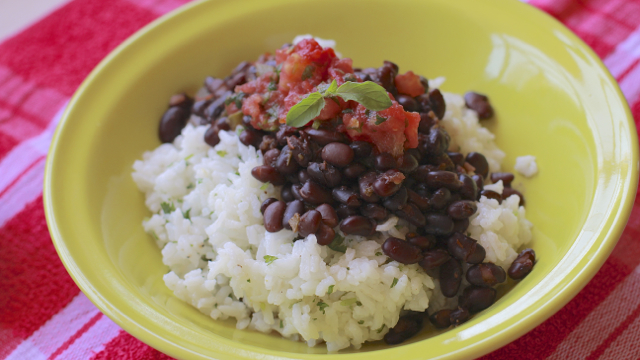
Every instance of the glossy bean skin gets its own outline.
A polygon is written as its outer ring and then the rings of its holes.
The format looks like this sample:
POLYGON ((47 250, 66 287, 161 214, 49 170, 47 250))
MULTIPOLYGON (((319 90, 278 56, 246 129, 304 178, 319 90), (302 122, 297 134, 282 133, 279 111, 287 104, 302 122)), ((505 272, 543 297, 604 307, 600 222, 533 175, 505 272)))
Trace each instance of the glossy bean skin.
POLYGON ((403 264, 412 264, 420 262, 423 258, 422 251, 419 247, 413 244, 408 241, 393 237, 389 237, 382 245, 382 249, 385 255, 394 260, 403 264))
POLYGON ((356 208, 361 206, 361 202, 357 193, 351 188, 344 186, 332 189, 332 195, 334 199, 340 203, 347 205, 347 206, 356 208))
POLYGON ((499 181, 503 181, 503 186, 507 187, 511 187, 511 183, 515 178, 514 174, 506 172, 495 172, 497 173, 492 173, 490 176, 491 182, 495 184, 499 181))
POLYGON ((262 202, 260 209, 260 210, 263 215, 267 207, 273 203, 279 201, 275 198, 268 198, 262 202))
POLYGON ((422 211, 426 211, 430 209, 430 205, 429 198, 421 196, 421 195, 416 192, 412 190, 407 190, 408 197, 408 201, 414 204, 422 211))
POLYGON ((473 239, 461 233, 455 233, 447 239, 447 248, 450 254, 457 259, 468 263, 475 264, 481 263, 484 259, 486 253, 484 248, 473 239))
POLYGON ((277 232, 283 229, 282 221, 286 207, 286 204, 282 201, 276 201, 271 204, 265 209, 264 216, 264 223, 265 229, 269 232, 277 232))
POLYGON ((340 168, 345 167, 350 164, 353 160, 354 156, 354 151, 347 144, 337 142, 333 142, 326 145, 322 150, 322 159, 327 162, 335 166, 340 168))
POLYGON ((327 245, 331 244, 331 243, 335 237, 335 232, 333 228, 328 225, 323 221, 324 222, 321 222, 316 233, 317 243, 320 245, 327 245))
POLYGON ((388 215, 388 213, 386 209, 380 205, 376 204, 368 203, 360 208, 360 213, 364 216, 373 219, 377 221, 382 221, 386 219, 388 215))
POLYGON ((336 131, 332 131, 323 129, 306 128, 304 131, 308 134, 311 139, 320 145, 323 146, 333 142, 338 142, 343 143, 347 141, 346 136, 342 133, 336 131))
POLYGON ((448 152, 446 153, 455 165, 463 166, 465 161, 465 158, 463 154, 458 152, 448 152))
POLYGON ((292 218, 297 214, 298 222, 305 210, 304 202, 298 200, 294 200, 287 204, 285 211, 283 215, 282 224, 284 229, 292 230, 292 226, 290 224, 292 218))
POLYGON ((360 175, 364 174, 367 170, 366 166, 363 165, 359 163, 353 163, 343 169, 342 173, 344 178, 349 179, 357 179, 360 175))
POLYGON ((525 277, 530 273, 535 263, 535 254, 534 250, 530 249, 524 249, 518 256, 511 265, 508 270, 508 274, 512 279, 517 280, 523 279, 525 277))
POLYGON ((399 209, 394 212, 398 217, 408 221, 412 224, 416 226, 425 226, 427 220, 420 210, 417 206, 411 203, 407 203, 399 209))
POLYGON ((506 279, 506 273, 503 268, 499 266, 489 262, 490 263, 483 263, 474 265, 468 268, 466 276, 467 281, 472 285, 481 286, 491 287, 497 284, 504 282, 506 279))
POLYGON ((518 196, 520 200, 519 202, 519 206, 523 206, 525 205, 525 201, 524 197, 519 191, 512 188, 510 188, 504 187, 502 195, 502 199, 504 200, 511 196, 512 195, 516 195, 518 196))
POLYGON ((385 152, 386 153, 381 153, 376 156, 374 160, 374 168, 377 170, 382 172, 394 169, 398 167, 396 159, 390 154, 385 152))
POLYGON ((276 165, 275 167, 281 174, 286 175, 294 174, 298 172, 299 166, 297 162, 293 159, 293 155, 291 150, 288 146, 284 146, 282 149, 278 158, 276 161, 276 165))
POLYGON ((462 279, 462 268, 458 260, 452 258, 440 266, 439 280, 440 284, 441 291, 444 296, 450 298, 456 296, 458 292, 462 279))
POLYGON ((423 236, 417 236, 409 238, 407 235, 407 240, 414 245, 418 246, 422 251, 424 251, 430 249, 435 246, 436 242, 436 240, 434 236, 430 234, 427 234, 423 236))
POLYGON ((181 132, 184 127, 185 127, 190 115, 190 112, 182 107, 175 106, 169 108, 163 115, 160 121, 158 131, 159 138, 162 143, 171 143, 181 132))
POLYGON ((441 310, 436 312, 432 314, 429 318, 430 322, 437 328, 439 329, 443 329, 448 328, 451 324, 450 315, 452 311, 453 310, 447 309, 443 309, 441 310))
POLYGON ((311 179, 311 178, 307 170, 305 169, 303 169, 298 172, 298 179, 299 183, 303 184, 309 180, 311 179))
POLYGON ((471 165, 475 168, 475 173, 480 175, 484 178, 488 176, 489 167, 488 163, 485 156, 480 153, 476 152, 472 152, 467 155, 465 160, 471 165))
POLYGON ((460 174, 459 179, 462 185, 459 190, 459 195, 460 193, 462 199, 475 201, 478 197, 478 190, 477 183, 469 176, 464 174, 460 174))
POLYGON ((412 97, 405 95, 400 94, 396 99, 397 102, 403 107, 405 111, 410 112, 417 112, 418 110, 418 103, 412 97))
POLYGON ((363 200, 372 203, 380 202, 380 198, 375 191, 373 187, 373 184, 377 176, 375 172, 369 172, 362 175, 359 179, 359 184, 360 196, 363 200))
POLYGON ((218 135, 219 131, 218 127, 211 125, 209 127, 205 133, 204 138, 205 143, 212 147, 216 146, 220 141, 220 139, 218 135))
POLYGON ((476 182, 477 190, 479 192, 483 190, 484 184, 484 179, 481 175, 477 175, 476 173, 476 175, 472 175, 472 179, 476 182))
MULTIPOLYGON (((428 134, 431 128, 436 123, 437 119, 435 117, 435 113, 433 116, 428 112, 424 112, 420 114, 421 119, 418 128, 418 132, 424 134, 428 134)), ((420 100, 418 104, 421 104, 420 100)), ((420 97, 419 95, 418 100, 420 97)))
POLYGON ((495 300, 497 292, 496 290, 490 287, 483 287, 472 285, 464 289, 458 300, 459 306, 468 309, 470 313, 475 313, 483 310, 492 305, 495 300))
POLYGON ((319 163, 314 162, 309 165, 306 170, 309 177, 317 182, 322 185, 332 188, 338 186, 342 181, 342 175, 340 171, 335 167, 325 162, 319 163))
POLYGON ((298 227, 298 234, 301 236, 306 237, 311 234, 315 234, 317 232, 322 221, 322 216, 319 211, 313 210, 309 210, 301 216, 298 227))
POLYGON ((276 161, 278 158, 280 154, 280 150, 278 149, 270 149, 264 153, 263 158, 264 165, 268 165, 274 167, 275 167, 276 161))
POLYGON ((477 112, 479 119, 488 119, 492 117, 494 113, 494 111, 491 105, 487 96, 479 93, 473 92, 468 92, 464 94, 465 104, 468 108, 473 110, 477 112))
POLYGON ((270 166, 266 165, 261 165, 253 168, 251 171, 252 176, 258 180, 264 183, 269 182, 274 185, 278 186, 284 184, 286 180, 276 169, 270 166))
POLYGON ((436 190, 433 194, 429 200, 430 206, 434 209, 439 210, 444 208, 450 202, 451 198, 451 193, 449 189, 445 188, 441 188, 436 190))
POLYGON ((227 131, 231 130, 231 128, 227 117, 221 117, 211 124, 217 126, 219 130, 223 131, 227 131))
POLYGON ((367 142, 361 141, 354 141, 349 145, 352 149, 354 153, 354 158, 357 159, 363 159, 367 157, 371 154, 372 148, 371 144, 367 142))
POLYGON ((452 219, 448 216, 443 214, 435 213, 428 213, 425 217, 425 231, 430 234, 439 235, 446 235, 450 234, 453 230, 454 224, 452 219))
POLYGON ((468 310, 462 307, 458 307, 457 309, 453 310, 450 314, 450 321, 452 325, 457 326, 458 326, 465 322, 469 319, 470 314, 468 310))
POLYGON ((378 195, 382 197, 386 197, 390 196, 394 194, 400 189, 405 178, 403 174, 396 170, 388 170, 381 174, 376 177, 373 183, 373 189, 376 193, 378 195))
POLYGON ((494 191, 490 190, 482 190, 480 193, 481 196, 484 196, 489 199, 493 199, 497 200, 499 204, 501 204, 503 200, 501 195, 498 193, 494 191))
POLYGON ((447 212, 450 217, 455 220, 459 220, 466 219, 475 214, 477 210, 477 206, 474 201, 466 200, 460 200, 452 203, 447 207, 447 212))
POLYGON ((353 215, 344 219, 340 224, 340 229, 343 233, 347 234, 365 236, 371 236, 375 231, 376 224, 370 219, 363 216, 357 215, 353 215))
POLYGON ((434 112, 437 118, 441 120, 444 116, 446 109, 446 104, 443 97, 442 93, 437 89, 431 89, 428 93, 429 103, 431 108, 434 112))
POLYGON ((401 189, 391 196, 383 199, 383 206, 391 211, 395 211, 400 209, 407 203, 408 197, 408 192, 406 188, 402 187, 401 189))
POLYGON ((325 203, 318 206, 315 210, 319 212, 321 215, 323 222, 332 228, 338 225, 338 216, 334 208, 330 205, 325 203))
POLYGON ((307 202, 311 204, 333 203, 333 198, 331 192, 325 188, 314 181, 310 180, 305 183, 300 189, 300 196, 307 202))
POLYGON ((406 174, 409 174, 413 172, 418 168, 419 164, 418 160, 412 155, 407 152, 406 151, 401 159, 401 163, 398 168, 401 171, 406 174))
POLYGON ((468 218, 466 219, 458 220, 454 220, 454 225, 453 232, 456 232, 465 233, 470 223, 469 219, 468 218))
POLYGON ((253 146, 256 148, 258 148, 261 141, 261 134, 254 130, 248 128, 244 128, 246 129, 240 134, 239 138, 242 143, 247 146, 253 146))
POLYGON ((296 200, 293 194, 291 185, 284 185, 281 190, 281 196, 282 200, 288 203, 292 201, 296 200))
POLYGON ((336 208, 336 212, 339 219, 342 220, 354 215, 359 215, 358 209, 343 204, 339 204, 336 208))
POLYGON ((443 249, 436 249, 423 252, 423 260, 420 261, 420 266, 425 270, 429 270, 434 269, 442 265, 451 259, 451 257, 447 251, 443 249))
POLYGON ((457 173, 450 171, 433 171, 427 174, 426 181, 427 185, 431 188, 436 189, 442 188, 446 188, 453 191, 459 190, 462 186, 462 184, 458 177, 457 173))
POLYGON ((184 108, 186 110, 190 110, 190 109, 193 104, 193 99, 184 93, 180 93, 172 95, 169 101, 169 107, 173 107, 175 106, 184 108))
POLYGON ((291 187, 291 191, 295 199, 303 201, 304 200, 300 194, 300 190, 302 186, 299 184, 293 184, 291 187))
POLYGON ((386 344, 392 345, 401 343, 406 340, 412 337, 421 331, 423 324, 423 318, 419 315, 407 314, 399 319, 396 325, 384 336, 384 340, 386 344))

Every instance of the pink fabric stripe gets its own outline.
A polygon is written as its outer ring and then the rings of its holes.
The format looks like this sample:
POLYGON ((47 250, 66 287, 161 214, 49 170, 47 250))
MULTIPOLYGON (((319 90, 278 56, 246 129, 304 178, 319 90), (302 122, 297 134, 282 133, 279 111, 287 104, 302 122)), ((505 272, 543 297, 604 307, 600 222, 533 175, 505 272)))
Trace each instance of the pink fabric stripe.
POLYGON ((119 334, 121 330, 119 326, 117 325, 107 317, 103 316, 86 332, 63 352, 59 355, 58 359, 89 359, 95 354, 103 350, 106 344, 108 343, 119 334))
POLYGON ((11 190, 6 192, 0 199, 0 227, 17 214, 24 209, 25 206, 39 197, 42 193, 42 188, 45 165, 45 159, 42 158, 12 186, 11 190))
POLYGON ((74 334, 65 341, 60 348, 57 349, 47 360, 54 360, 61 354, 68 349, 71 344, 72 344, 79 338, 87 332, 90 328, 94 326, 96 322, 104 316, 101 312, 98 312, 86 323, 74 334))
POLYGON ((130 2, 140 7, 144 8, 153 12, 159 15, 165 14, 189 2, 189 0, 127 0, 130 2))
POLYGON ((618 78, 632 66, 636 59, 640 58, 640 25, 624 40, 618 44, 612 53, 606 57, 603 61, 614 77, 618 78))
POLYGON ((608 347, 599 358, 602 360, 609 360, 613 359, 618 360, 636 360, 640 358, 640 343, 638 340, 638 334, 640 334, 640 317, 636 317, 623 334, 622 334, 612 343, 608 347))

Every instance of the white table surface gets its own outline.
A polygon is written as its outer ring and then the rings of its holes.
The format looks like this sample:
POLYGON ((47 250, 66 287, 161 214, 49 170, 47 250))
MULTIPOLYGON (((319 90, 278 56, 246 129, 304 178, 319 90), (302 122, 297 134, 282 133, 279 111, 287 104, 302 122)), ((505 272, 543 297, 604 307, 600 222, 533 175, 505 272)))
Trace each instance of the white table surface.
POLYGON ((70 0, 0 0, 0 41, 18 32, 70 0))

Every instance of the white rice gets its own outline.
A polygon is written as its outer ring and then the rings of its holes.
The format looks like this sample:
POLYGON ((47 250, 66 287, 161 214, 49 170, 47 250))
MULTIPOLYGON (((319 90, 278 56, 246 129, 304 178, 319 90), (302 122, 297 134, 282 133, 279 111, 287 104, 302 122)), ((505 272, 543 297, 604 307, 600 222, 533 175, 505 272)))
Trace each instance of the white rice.
MULTIPOLYGON (((381 244, 388 236, 403 237, 410 229, 405 222, 393 216, 376 228, 380 232, 371 239, 339 233, 344 239, 345 253, 317 245, 315 235, 293 242, 297 234, 286 230, 275 233, 266 233, 259 208, 263 200, 280 195, 272 185, 264 185, 251 176, 251 168, 262 164, 262 155, 253 148, 241 144, 234 132, 220 132, 220 143, 212 148, 202 141, 206 127, 188 125, 173 144, 163 144, 134 163, 133 179, 146 196, 146 205, 154 215, 143 222, 144 229, 153 236, 162 251, 163 262, 170 268, 163 281, 178 297, 215 319, 235 318, 237 329, 250 329, 266 332, 276 331, 289 339, 306 341, 310 347, 325 341, 328 351, 335 351, 352 346, 357 349, 366 341, 380 340, 395 324, 404 310, 425 311, 430 305, 437 309, 452 302, 440 294, 438 284, 417 265, 403 265, 388 259, 381 251, 381 244)), ((517 195, 501 202, 483 197, 478 203, 478 211, 470 220, 469 233, 487 250, 487 260, 508 267, 515 257, 517 250, 531 239, 531 223, 525 219, 525 209, 518 206, 517 195)), ((499 170, 504 154, 494 143, 494 135, 479 125, 476 113, 465 108, 462 96, 444 93, 447 109, 443 123, 452 138, 450 150, 463 152, 478 151, 487 157, 492 172, 499 170)), ((502 184, 490 185, 502 193, 502 184)))
POLYGON ((535 156, 529 155, 524 156, 516 157, 516 163, 515 161, 514 169, 524 176, 528 178, 533 176, 538 173, 538 168, 535 156))

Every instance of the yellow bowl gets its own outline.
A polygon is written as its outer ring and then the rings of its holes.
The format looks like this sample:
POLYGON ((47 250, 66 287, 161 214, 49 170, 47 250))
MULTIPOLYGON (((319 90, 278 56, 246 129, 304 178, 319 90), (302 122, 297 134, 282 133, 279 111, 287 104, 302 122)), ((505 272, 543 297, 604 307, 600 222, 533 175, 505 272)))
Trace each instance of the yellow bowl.
POLYGON ((138 339, 174 357, 186 359, 318 359, 330 357, 346 359, 378 359, 473 358, 489 352, 521 336, 560 309, 590 280, 612 250, 628 218, 638 182, 638 152, 635 126, 621 91, 598 58, 581 40, 555 20, 528 5, 506 0, 341 1, 337 0, 201 1, 157 20, 123 43, 90 74, 72 99, 55 135, 47 163, 44 192, 47 220, 58 253, 79 287, 104 313, 138 339), (214 321, 173 296, 161 279, 167 271, 155 242, 142 231, 141 220, 149 214, 130 174, 133 161, 158 145, 157 124, 171 94, 180 91, 195 92, 206 75, 224 76, 241 61, 275 49, 301 32, 338 40, 338 48, 358 66, 379 66, 384 59, 394 60, 403 71, 412 70, 430 77, 446 76, 445 91, 462 92, 472 89, 489 94, 498 116, 487 124, 496 135, 498 145, 508 153, 504 169, 511 169, 517 156, 535 154, 541 173, 518 183, 527 198, 527 216, 534 224, 533 247, 540 258, 532 273, 500 297, 497 303, 458 328, 434 334, 425 333, 400 346, 366 345, 360 350, 327 355, 326 351, 261 333, 236 330, 233 322, 214 321))

